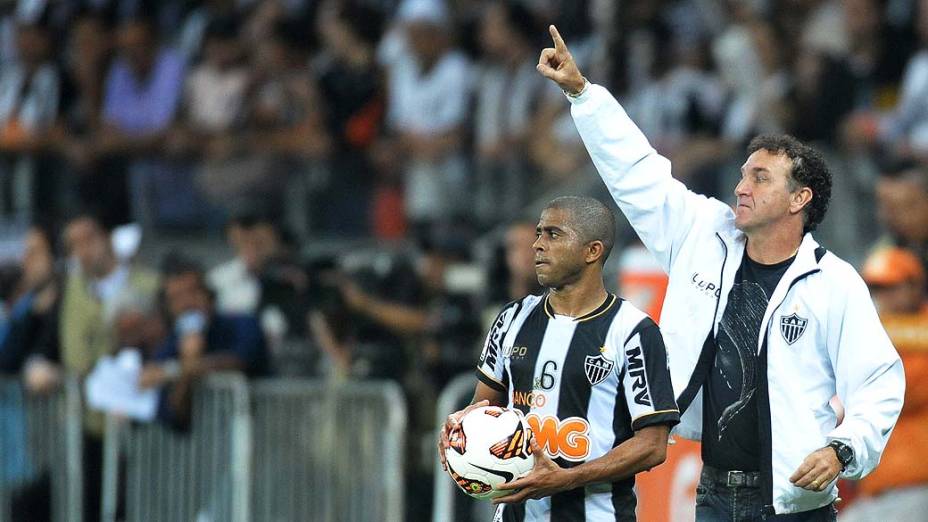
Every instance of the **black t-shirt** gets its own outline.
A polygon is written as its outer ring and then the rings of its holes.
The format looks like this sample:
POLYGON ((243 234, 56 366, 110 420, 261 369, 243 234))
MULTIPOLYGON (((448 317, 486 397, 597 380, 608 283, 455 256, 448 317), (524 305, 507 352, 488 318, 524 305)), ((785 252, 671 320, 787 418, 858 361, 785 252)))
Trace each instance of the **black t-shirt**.
POLYGON ((703 461, 708 465, 723 470, 759 471, 759 443, 756 400, 757 346, 762 320, 771 295, 794 257, 773 265, 765 265, 752 261, 745 253, 728 298, 716 339, 717 350, 713 366, 704 387, 702 450, 703 461))

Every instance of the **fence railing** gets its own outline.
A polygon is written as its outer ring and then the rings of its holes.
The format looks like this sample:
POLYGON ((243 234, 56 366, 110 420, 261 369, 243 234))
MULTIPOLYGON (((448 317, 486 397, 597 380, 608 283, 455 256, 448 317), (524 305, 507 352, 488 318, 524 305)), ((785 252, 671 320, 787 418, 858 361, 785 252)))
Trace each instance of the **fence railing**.
POLYGON ((75 379, 67 379, 58 390, 45 394, 27 394, 18 379, 4 378, 0 380, 0 522, 50 518, 57 521, 81 521, 83 513, 82 441, 81 428, 81 404, 78 384, 75 379))
POLYGON ((406 405, 399 387, 393 383, 347 383, 335 386, 316 381, 277 379, 248 383, 238 376, 215 376, 195 391, 190 432, 178 433, 158 423, 136 425, 108 417, 105 447, 103 521, 115 521, 118 504, 123 503, 126 521, 232 521, 403 521, 406 405))
MULTIPOLYGON (((475 521, 492 520, 495 508, 490 502, 473 500, 458 489, 447 473, 443 471, 436 454, 435 460, 432 522, 445 522, 471 520, 475 521)), ((470 403, 475 390, 476 378, 471 371, 455 378, 443 389, 438 398, 436 406, 436 427, 442 426, 449 414, 462 409, 470 403)), ((437 431, 435 437, 436 444, 432 446, 437 448, 437 431)))
POLYGON ((254 473, 252 505, 252 520, 269 522, 291 520, 338 521, 397 521, 405 519, 403 511, 405 435, 407 416, 404 396, 397 384, 388 382, 330 385, 319 382, 268 380, 256 382, 252 387, 254 431, 254 473))
POLYGON ((103 521, 115 521, 121 492, 124 500, 125 518, 128 522, 219 521, 248 522, 250 439, 249 398, 247 381, 240 375, 211 375, 203 386, 198 387, 193 398, 192 420, 189 432, 179 432, 159 423, 138 424, 108 416, 104 454, 103 521))

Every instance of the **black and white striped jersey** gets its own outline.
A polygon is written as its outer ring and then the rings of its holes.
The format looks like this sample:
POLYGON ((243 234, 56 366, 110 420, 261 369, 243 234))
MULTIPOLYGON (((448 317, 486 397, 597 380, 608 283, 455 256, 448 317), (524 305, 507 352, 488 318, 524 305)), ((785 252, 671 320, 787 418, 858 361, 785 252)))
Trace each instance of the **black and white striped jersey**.
MULTIPOLYGON (((662 337, 656 324, 642 312, 626 301, 611 295, 593 312, 578 318, 556 315, 545 296, 529 296, 505 307, 493 323, 478 363, 477 377, 485 384, 508 395, 509 406, 525 413, 540 446, 562 467, 571 467, 599 457, 632 437, 637 429, 656 424, 676 424, 679 420, 662 337)), ((496 521, 600 521, 635 520, 634 477, 614 483, 593 485, 516 505, 501 506, 497 513, 496 521)))

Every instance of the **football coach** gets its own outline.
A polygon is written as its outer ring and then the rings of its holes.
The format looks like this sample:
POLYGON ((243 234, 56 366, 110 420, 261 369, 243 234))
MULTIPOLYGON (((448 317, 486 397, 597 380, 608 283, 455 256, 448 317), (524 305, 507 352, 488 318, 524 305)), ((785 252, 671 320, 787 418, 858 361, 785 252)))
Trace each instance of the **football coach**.
POLYGON ((549 28, 555 45, 542 51, 537 70, 560 86, 571 102, 571 114, 594 164, 618 206, 670 278, 661 320, 678 405, 685 413, 675 433, 702 442, 703 472, 697 490, 697 521, 760 520, 820 521, 835 520, 836 478, 861 479, 876 467, 901 409, 905 384, 900 359, 881 325, 864 282, 853 268, 816 242, 811 234, 828 210, 832 177, 820 153, 789 136, 760 136, 751 141, 735 192, 734 206, 693 193, 671 175, 671 163, 656 152, 610 92, 584 79, 554 25, 549 28), (837 394, 846 412, 840 423, 829 402, 837 394))

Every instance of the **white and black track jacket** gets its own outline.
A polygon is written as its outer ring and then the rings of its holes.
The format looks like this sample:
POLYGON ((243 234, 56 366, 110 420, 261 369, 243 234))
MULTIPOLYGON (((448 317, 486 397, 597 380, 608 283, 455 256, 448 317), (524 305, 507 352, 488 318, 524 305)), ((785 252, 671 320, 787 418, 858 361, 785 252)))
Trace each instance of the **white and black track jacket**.
MULTIPOLYGON (((857 479, 875 469, 901 409, 905 389, 902 362, 881 325, 864 282, 850 265, 820 246, 809 233, 803 238, 798 254, 776 288, 767 307, 757 343, 759 358, 758 399, 763 485, 767 509, 778 514, 805 511, 829 504, 838 496, 834 484, 821 493, 794 487, 788 480, 807 455, 836 438, 854 448, 855 459, 843 476, 857 479), (836 394, 845 406, 845 416, 840 426, 829 401, 836 394)), ((685 412, 676 432, 685 438, 700 439, 702 414, 701 388, 712 362, 714 340, 735 275, 744 254, 746 238, 734 225, 734 213, 727 204, 692 193, 671 176, 671 163, 656 152, 611 94, 602 86, 592 85, 580 96, 570 99, 572 116, 597 169, 618 206, 670 277, 660 327, 665 339, 678 406, 685 412)))

